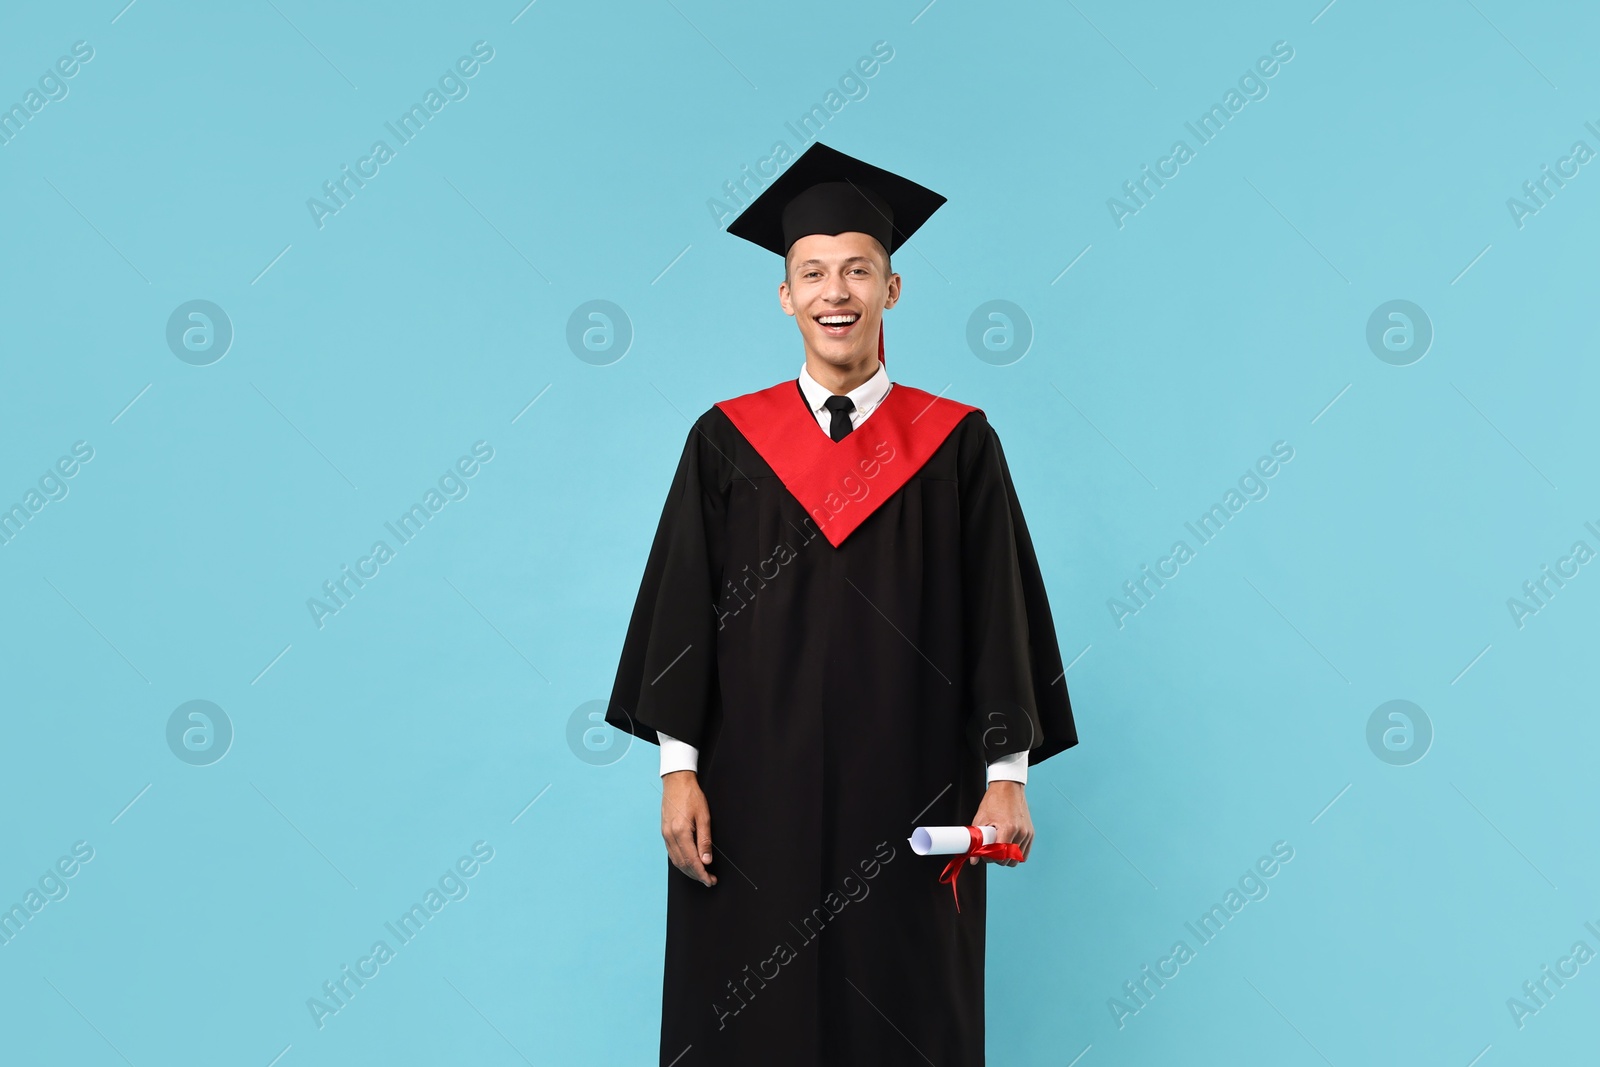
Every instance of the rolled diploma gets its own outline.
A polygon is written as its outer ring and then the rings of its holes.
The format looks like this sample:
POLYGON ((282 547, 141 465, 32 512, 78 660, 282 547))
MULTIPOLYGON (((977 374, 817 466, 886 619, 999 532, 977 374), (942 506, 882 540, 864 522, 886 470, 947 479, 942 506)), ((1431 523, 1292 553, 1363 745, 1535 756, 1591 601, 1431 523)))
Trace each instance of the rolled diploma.
MULTIPOLYGON (((971 846, 971 837, 968 826, 934 826, 916 828, 908 841, 913 852, 918 855, 952 855, 966 853, 971 846)), ((993 825, 981 826, 983 844, 994 844, 998 833, 993 825)))

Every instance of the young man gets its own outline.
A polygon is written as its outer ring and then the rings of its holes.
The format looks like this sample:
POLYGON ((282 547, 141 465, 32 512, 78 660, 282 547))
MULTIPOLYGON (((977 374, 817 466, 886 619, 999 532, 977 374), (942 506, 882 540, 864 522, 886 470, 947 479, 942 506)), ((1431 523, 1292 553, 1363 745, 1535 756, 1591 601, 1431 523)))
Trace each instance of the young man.
POLYGON ((1077 743, 1057 641, 1040 570, 997 436, 980 410, 889 380, 882 357, 881 316, 902 294, 889 257, 945 200, 910 181, 816 143, 767 188, 728 230, 786 258, 779 303, 798 323, 806 359, 798 378, 712 406, 690 431, 651 549, 623 648, 607 722, 661 745, 662 827, 670 866, 660 1064, 801 1067, 899 1064, 982 1065, 984 1053, 985 866, 975 860, 959 882, 960 910, 939 880, 940 862, 912 855, 905 840, 916 825, 991 825, 1026 856, 1034 837, 1024 793, 1027 767, 1077 743))

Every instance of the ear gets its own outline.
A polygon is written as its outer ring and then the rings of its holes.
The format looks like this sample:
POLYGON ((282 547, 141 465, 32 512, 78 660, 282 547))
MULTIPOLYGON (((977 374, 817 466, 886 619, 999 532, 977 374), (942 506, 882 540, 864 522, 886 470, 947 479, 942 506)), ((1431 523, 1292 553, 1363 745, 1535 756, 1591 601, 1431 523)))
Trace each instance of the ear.
POLYGON ((781 282, 778 288, 778 292, 780 305, 785 314, 793 317, 795 313, 791 298, 787 280, 781 282))
POLYGON ((900 298, 901 290, 901 276, 893 272, 889 277, 888 284, 888 295, 884 306, 886 310, 894 307, 900 298))

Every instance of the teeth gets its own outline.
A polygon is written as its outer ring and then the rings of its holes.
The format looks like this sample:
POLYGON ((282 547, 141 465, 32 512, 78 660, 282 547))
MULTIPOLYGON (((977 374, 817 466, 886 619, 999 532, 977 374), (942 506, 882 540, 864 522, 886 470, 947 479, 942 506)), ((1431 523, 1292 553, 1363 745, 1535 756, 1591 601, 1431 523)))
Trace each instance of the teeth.
POLYGON ((819 322, 825 325, 842 325, 852 323, 857 319, 857 315, 828 315, 819 317, 819 322))

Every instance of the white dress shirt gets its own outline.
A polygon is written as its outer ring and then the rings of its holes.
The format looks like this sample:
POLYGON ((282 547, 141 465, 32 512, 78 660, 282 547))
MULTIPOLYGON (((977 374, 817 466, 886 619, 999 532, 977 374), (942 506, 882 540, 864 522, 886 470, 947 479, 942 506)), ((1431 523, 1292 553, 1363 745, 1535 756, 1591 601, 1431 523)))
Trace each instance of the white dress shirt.
MULTIPOLYGON (((853 429, 859 427, 882 402, 892 387, 884 364, 880 362, 877 371, 868 380, 847 393, 855 406, 849 414, 853 429)), ((660 747, 660 775, 682 770, 697 770, 698 748, 658 731, 660 747)), ((832 413, 823 405, 834 393, 813 379, 803 364, 798 379, 800 387, 813 412, 823 433, 831 437, 832 413)), ((987 781, 1008 780, 1026 783, 1028 752, 1024 751, 1000 757, 987 765, 987 781)))

